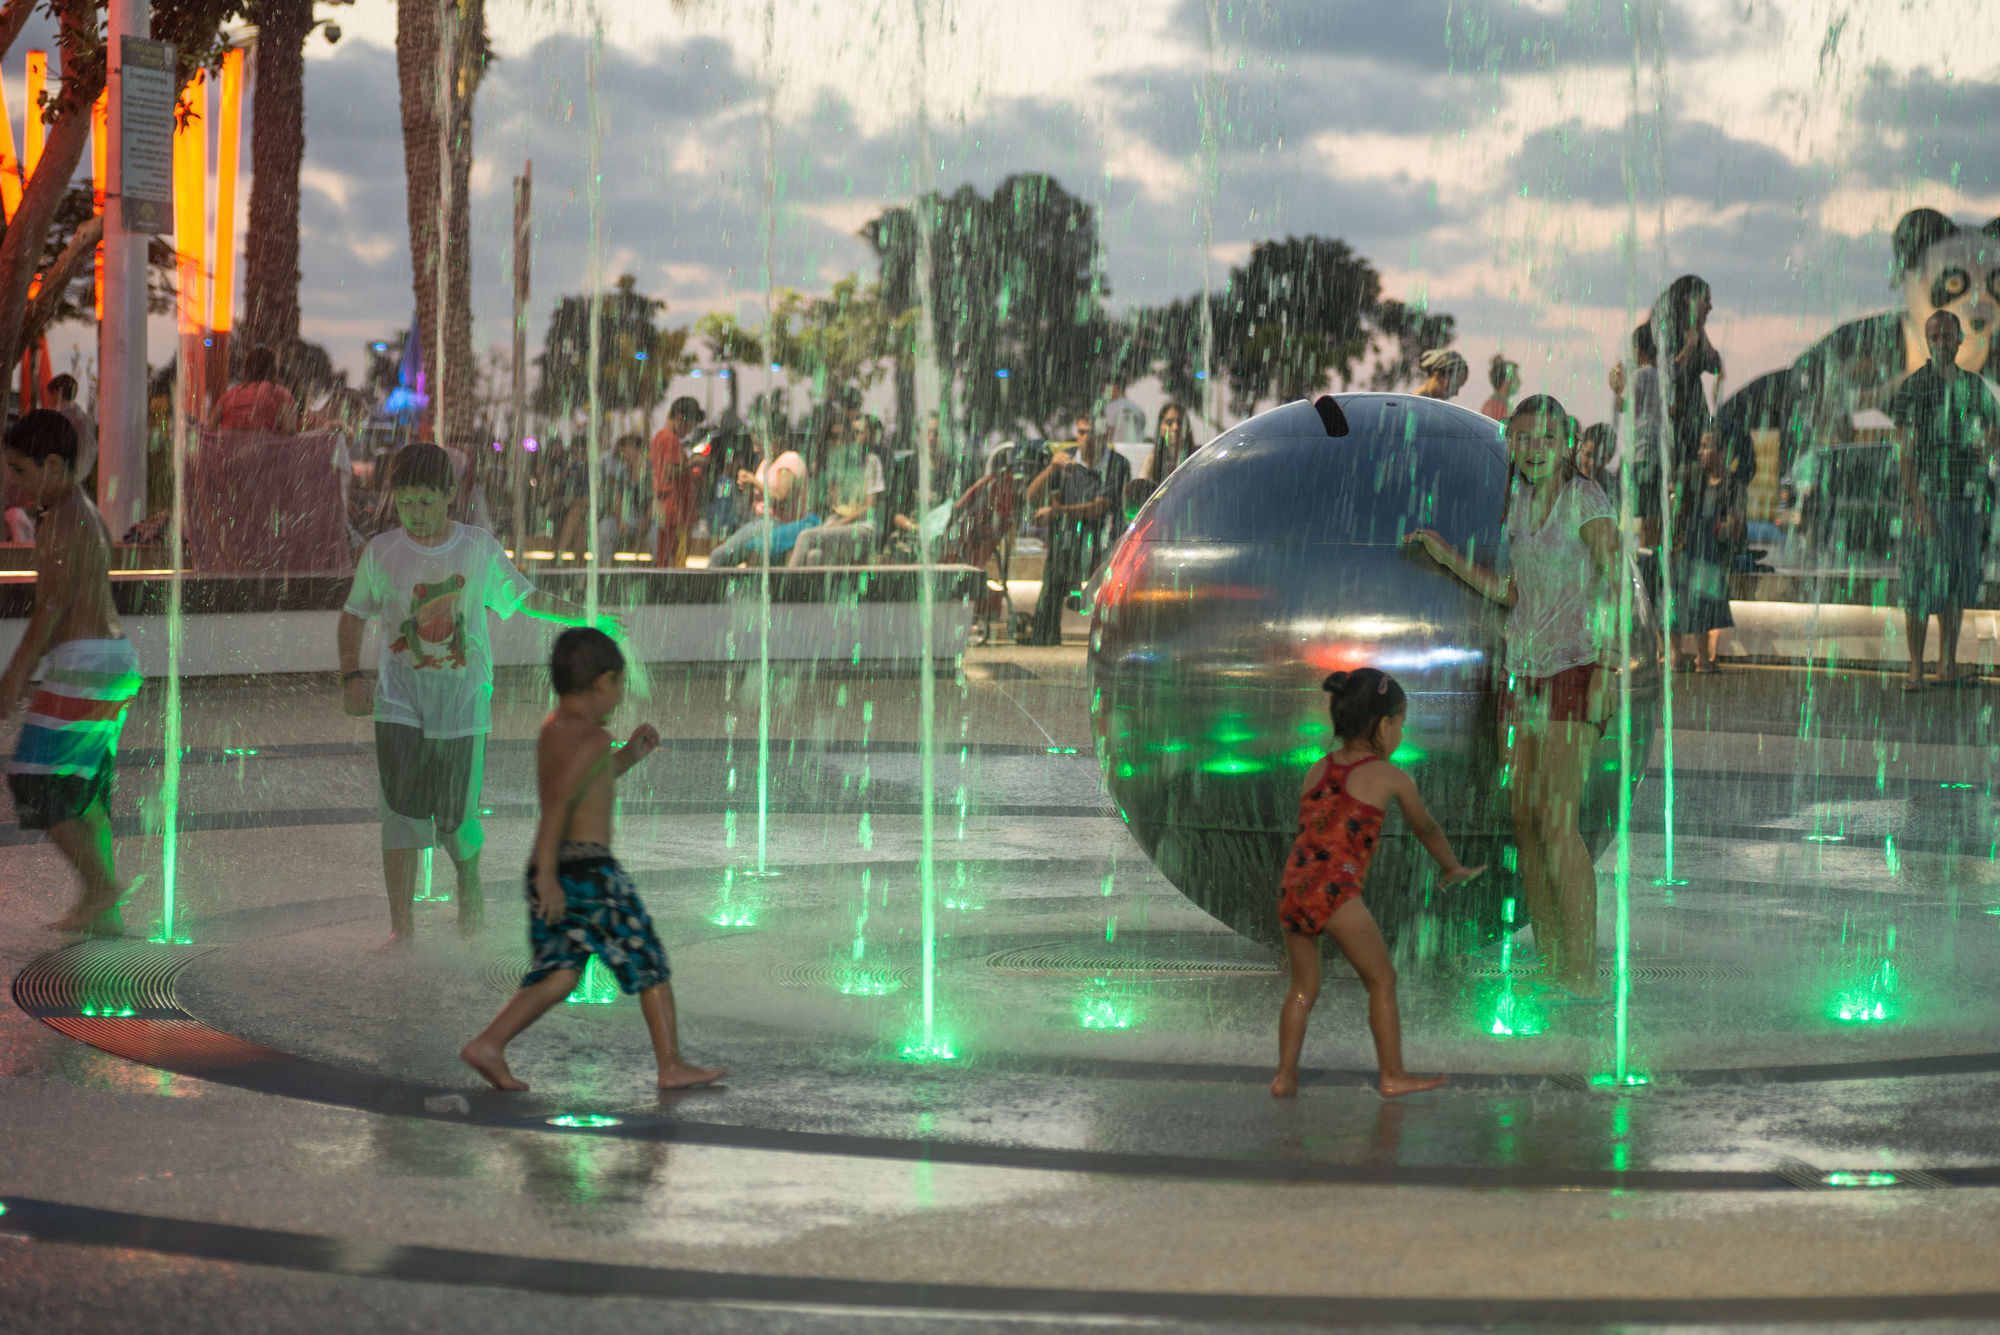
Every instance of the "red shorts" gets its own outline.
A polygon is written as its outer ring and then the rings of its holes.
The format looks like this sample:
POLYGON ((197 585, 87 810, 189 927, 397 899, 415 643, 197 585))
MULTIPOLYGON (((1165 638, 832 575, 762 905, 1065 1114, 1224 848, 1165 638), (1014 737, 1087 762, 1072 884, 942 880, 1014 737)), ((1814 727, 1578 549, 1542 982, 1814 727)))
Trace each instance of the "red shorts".
POLYGON ((1595 674, 1600 670, 1598 664, 1581 664, 1544 677, 1515 676, 1501 703, 1502 725, 1518 725, 1534 723, 1575 723, 1588 721, 1589 695, 1595 674))

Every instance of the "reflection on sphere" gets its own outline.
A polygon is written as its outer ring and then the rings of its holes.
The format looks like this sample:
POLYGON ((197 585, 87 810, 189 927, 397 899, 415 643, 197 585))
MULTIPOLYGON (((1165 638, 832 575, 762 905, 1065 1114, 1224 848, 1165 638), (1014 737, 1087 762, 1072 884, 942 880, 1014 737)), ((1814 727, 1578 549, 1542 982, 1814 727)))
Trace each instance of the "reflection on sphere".
MULTIPOLYGON (((1505 901, 1519 892, 1497 734, 1503 613, 1400 542, 1412 528, 1431 527, 1483 565, 1496 563, 1508 472, 1499 423, 1450 404, 1398 394, 1337 395, 1339 414, 1300 400, 1251 418, 1209 443, 1160 486, 1114 554, 1097 596, 1090 643, 1094 714, 1107 785, 1134 835, 1166 876, 1195 903, 1240 934, 1277 945, 1276 898, 1306 770, 1334 746, 1321 680, 1328 672, 1372 664, 1395 675, 1410 697, 1406 740, 1393 760, 1409 771, 1462 861, 1490 870, 1465 890, 1441 895, 1431 859, 1392 815, 1367 877, 1366 901, 1403 962, 1432 961, 1497 935, 1505 901), (1327 418, 1345 417, 1346 434, 1329 436, 1327 418)), ((1608 842, 1615 817, 1619 746, 1616 719, 1591 757, 1583 824, 1594 854, 1608 842)), ((1657 688, 1650 616, 1634 582, 1634 772, 1642 768, 1657 688)))

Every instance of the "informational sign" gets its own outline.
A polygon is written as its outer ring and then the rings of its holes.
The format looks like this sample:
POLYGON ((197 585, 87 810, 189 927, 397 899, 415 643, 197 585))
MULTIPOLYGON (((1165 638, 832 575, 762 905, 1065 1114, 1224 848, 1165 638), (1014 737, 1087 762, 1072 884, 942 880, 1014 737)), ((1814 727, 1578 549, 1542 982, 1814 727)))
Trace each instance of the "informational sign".
POLYGON ((171 43, 124 35, 121 52, 120 142, 117 187, 122 199, 122 225, 126 231, 143 234, 167 233, 173 231, 173 136, 177 91, 175 86, 176 50, 171 43))

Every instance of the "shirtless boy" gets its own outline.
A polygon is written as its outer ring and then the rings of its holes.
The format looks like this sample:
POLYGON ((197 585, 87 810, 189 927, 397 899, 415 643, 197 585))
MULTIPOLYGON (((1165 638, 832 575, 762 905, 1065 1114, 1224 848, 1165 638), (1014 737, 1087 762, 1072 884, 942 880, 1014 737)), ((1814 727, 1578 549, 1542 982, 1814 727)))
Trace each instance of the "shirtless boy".
POLYGON ((681 1059, 667 960, 632 881, 609 848, 615 781, 659 746, 659 736, 651 724, 641 724, 619 750, 603 725, 623 701, 625 659, 613 640, 600 630, 578 627, 560 634, 553 648, 550 668, 558 705, 542 724, 537 747, 538 789, 542 813, 526 873, 531 963, 520 988, 483 1032, 462 1048, 461 1058, 498 1090, 526 1090, 528 1085, 514 1077, 505 1060, 505 1046, 573 990, 592 953, 614 973, 623 992, 637 994, 657 1060, 659 1088, 676 1089, 708 1084, 726 1075, 725 1069, 694 1066, 681 1059))
POLYGON ((110 541, 106 525, 79 483, 76 471, 78 440, 70 421, 53 410, 38 410, 25 414, 7 435, 3 459, 7 476, 43 508, 33 552, 37 579, 32 616, 20 643, 0 677, 0 717, 9 716, 27 693, 30 675, 43 663, 42 682, 29 703, 19 743, 7 773, 21 829, 44 830, 74 867, 83 885, 72 912, 48 925, 54 931, 121 934, 124 890, 114 873, 109 805, 116 748, 128 705, 141 684, 138 659, 115 614, 109 581, 110 541))

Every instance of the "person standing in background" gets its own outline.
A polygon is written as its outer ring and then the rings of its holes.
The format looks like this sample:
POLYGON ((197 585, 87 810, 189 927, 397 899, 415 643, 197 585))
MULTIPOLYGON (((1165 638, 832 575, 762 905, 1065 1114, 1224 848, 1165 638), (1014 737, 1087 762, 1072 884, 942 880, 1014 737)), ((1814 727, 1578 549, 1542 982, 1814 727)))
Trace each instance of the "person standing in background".
POLYGON ((687 538, 695 519, 696 500, 694 475, 688 448, 689 439, 704 418, 701 406, 693 397, 681 396, 670 404, 667 423, 654 437, 650 446, 651 478, 657 527, 656 565, 672 567, 684 563, 687 538))
POLYGON ((242 379, 228 388, 217 400, 210 412, 206 425, 216 429, 294 434, 299 430, 299 410, 291 392, 277 382, 277 362, 275 353, 266 345, 251 348, 245 359, 242 379))
POLYGON ((1061 450, 1026 489, 1026 503, 1036 507, 1032 522, 1046 526, 1047 543, 1042 585, 1027 644, 1061 645, 1061 612, 1069 596, 1086 582, 1110 550, 1123 528, 1111 522, 1132 474, 1123 456, 1098 439, 1092 420, 1085 415, 1075 420, 1076 450, 1061 450))
POLYGON ((1935 311, 1924 326, 1932 361, 1909 375, 1891 396, 1886 412, 1895 424, 1904 501, 1900 570, 1910 668, 1904 691, 1924 690, 1923 658, 1929 617, 1937 614, 1940 627, 1940 653, 1935 684, 1954 687, 1977 680, 1977 669, 1960 670, 1956 658, 1963 610, 1977 600, 1983 577, 1986 528, 1990 503, 1989 461, 2000 446, 2000 408, 1980 377, 1959 367, 1956 360, 1962 341, 1961 325, 1955 313, 1935 311))
POLYGON ((74 376, 61 373, 50 380, 47 387, 53 401, 50 406, 70 423, 78 440, 77 476, 95 493, 90 481, 94 472, 98 453, 97 429, 94 422, 76 401, 78 386, 74 376))
POLYGON ((1508 417, 1511 397, 1519 389, 1519 365, 1496 352, 1489 365, 1489 380, 1493 393, 1479 408, 1482 414, 1497 421, 1505 421, 1508 417))
POLYGON ((1121 380, 1113 380, 1106 385, 1106 400, 1098 412, 1098 418, 1109 444, 1142 444, 1146 434, 1145 414, 1127 394, 1127 384, 1121 380))
POLYGON ((1447 401, 1454 399, 1469 380, 1469 368, 1462 354, 1446 349, 1434 349, 1423 354, 1419 359, 1419 366, 1426 374, 1426 379, 1415 392, 1418 396, 1447 401))
POLYGON ((1156 486, 1166 480, 1196 449, 1188 412, 1185 406, 1176 400, 1169 400, 1161 409, 1157 420, 1154 447, 1148 461, 1145 479, 1156 486))

